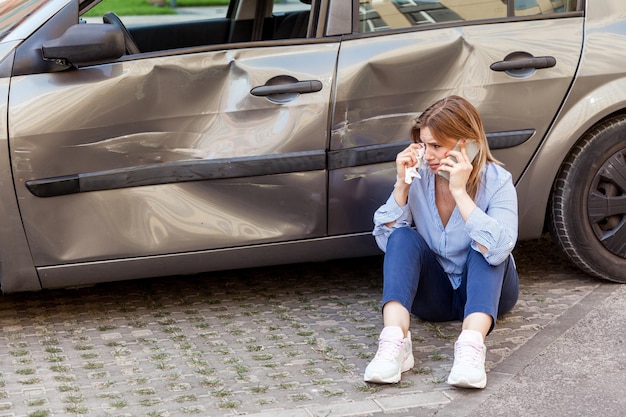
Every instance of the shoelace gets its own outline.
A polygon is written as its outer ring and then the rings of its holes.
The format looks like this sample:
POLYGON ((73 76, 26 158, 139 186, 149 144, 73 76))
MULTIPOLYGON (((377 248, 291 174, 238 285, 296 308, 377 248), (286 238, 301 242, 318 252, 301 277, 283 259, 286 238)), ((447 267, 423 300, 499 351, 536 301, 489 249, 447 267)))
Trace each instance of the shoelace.
POLYGON ((469 365, 475 367, 480 366, 482 362, 482 346, 473 343, 465 342, 457 342, 455 352, 455 360, 462 364, 469 365))
POLYGON ((394 339, 379 338, 379 347, 375 359, 382 359, 387 360, 396 359, 401 348, 403 341, 394 339))

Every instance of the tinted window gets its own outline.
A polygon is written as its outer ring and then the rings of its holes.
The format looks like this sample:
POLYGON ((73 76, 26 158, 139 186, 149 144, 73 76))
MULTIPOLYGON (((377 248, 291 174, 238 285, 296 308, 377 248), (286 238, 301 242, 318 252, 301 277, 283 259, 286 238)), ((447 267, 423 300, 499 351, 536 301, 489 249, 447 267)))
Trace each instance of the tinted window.
POLYGON ((360 0, 360 32, 370 32, 391 29, 396 29, 450 22, 504 18, 510 15, 515 16, 538 15, 576 11, 576 0, 442 0, 438 1, 422 0, 360 0))
POLYGON ((230 44, 255 41, 282 40, 307 37, 311 6, 309 0, 283 0, 273 3, 272 9, 264 11, 264 15, 255 20, 257 0, 230 0, 224 0, 222 5, 209 7, 178 7, 174 9, 167 7, 154 7, 147 2, 140 14, 123 3, 104 0, 81 17, 83 21, 89 23, 103 23, 102 15, 109 11, 115 12, 134 40, 140 52, 149 52, 203 46, 230 44))

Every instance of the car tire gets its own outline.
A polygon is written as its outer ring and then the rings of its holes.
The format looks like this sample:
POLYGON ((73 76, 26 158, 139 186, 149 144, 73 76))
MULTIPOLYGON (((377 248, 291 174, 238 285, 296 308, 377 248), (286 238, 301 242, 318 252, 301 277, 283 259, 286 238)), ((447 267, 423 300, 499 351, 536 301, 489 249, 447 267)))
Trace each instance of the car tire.
POLYGON ((563 164, 552 189, 549 223, 551 233, 557 244, 576 266, 592 276, 615 282, 626 283, 626 117, 622 116, 606 120, 591 129, 572 150, 563 164))

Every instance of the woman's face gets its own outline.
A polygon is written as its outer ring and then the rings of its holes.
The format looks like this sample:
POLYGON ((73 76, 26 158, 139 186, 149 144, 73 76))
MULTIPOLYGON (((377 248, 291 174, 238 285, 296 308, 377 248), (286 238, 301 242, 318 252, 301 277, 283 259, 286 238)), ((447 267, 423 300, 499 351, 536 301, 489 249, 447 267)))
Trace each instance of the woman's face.
POLYGON ((425 146, 424 160, 433 172, 437 172, 439 168, 441 159, 446 158, 446 154, 453 148, 444 146, 437 141, 432 135, 428 127, 420 128, 420 142, 425 146))

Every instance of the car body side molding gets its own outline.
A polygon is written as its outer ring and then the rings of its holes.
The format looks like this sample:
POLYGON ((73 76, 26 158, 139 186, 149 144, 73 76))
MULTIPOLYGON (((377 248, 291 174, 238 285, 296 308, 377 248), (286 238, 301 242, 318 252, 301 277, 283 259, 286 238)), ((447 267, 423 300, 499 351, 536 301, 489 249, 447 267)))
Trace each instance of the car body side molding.
POLYGON ((207 180, 248 177, 288 173, 312 171, 326 169, 326 156, 323 150, 287 153, 278 155, 270 155, 208 160, 189 160, 156 164, 150 164, 132 167, 38 179, 26 181, 26 186, 32 194, 38 197, 51 197, 86 192, 108 190, 141 186, 207 180))
MULTIPOLYGON (((330 170, 394 161, 398 153, 407 146, 409 141, 378 145, 366 146, 333 151, 329 152, 327 162, 325 152, 321 150, 288 153, 277 155, 271 155, 209 160, 188 160, 85 173, 74 174, 26 181, 27 189, 36 197, 50 197, 87 192, 108 190, 141 186, 207 180, 248 177, 320 170, 328 168, 330 170)), ((487 137, 492 149, 509 148, 523 143, 534 135, 534 130, 528 130, 488 133, 487 137)))
MULTIPOLYGON (((378 145, 374 145, 331 151, 329 152, 328 165, 329 170, 381 163, 394 161, 397 154, 409 145, 411 141, 403 141, 378 145)), ((535 133, 535 129, 520 130, 490 133, 486 134, 490 149, 498 149, 514 147, 523 143, 532 137, 535 133)))

